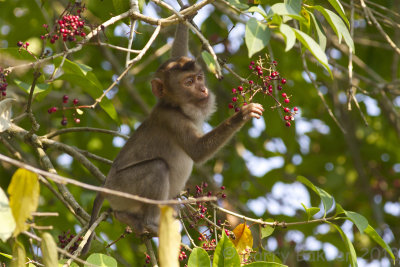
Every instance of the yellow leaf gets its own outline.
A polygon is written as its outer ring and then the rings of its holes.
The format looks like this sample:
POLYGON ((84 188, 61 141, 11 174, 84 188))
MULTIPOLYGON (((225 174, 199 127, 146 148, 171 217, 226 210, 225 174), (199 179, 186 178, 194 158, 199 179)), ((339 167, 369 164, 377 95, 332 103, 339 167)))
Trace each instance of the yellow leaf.
POLYGON ((231 241, 234 243, 234 244, 238 253, 243 257, 247 259, 250 254, 251 249, 252 251, 253 241, 253 237, 251 231, 248 226, 245 225, 247 224, 240 224, 232 231, 235 235, 235 239, 231 241))
POLYGON ((24 267, 26 262, 26 255, 24 247, 17 239, 13 246, 13 250, 12 259, 10 267, 24 267))
POLYGON ((178 221, 173 217, 174 209, 168 206, 160 206, 161 212, 159 230, 159 259, 161 267, 179 267, 179 255, 181 238, 179 230, 180 226, 178 221))
POLYGON ((10 184, 7 190, 10 196, 10 205, 12 212, 14 218, 16 223, 16 227, 13 235, 16 236, 21 232, 28 229, 28 225, 26 224, 26 220, 32 217, 31 213, 37 210, 40 190, 38 178, 37 174, 31 172, 25 169, 20 168, 15 172, 13 176, 10 184))
POLYGON ((45 266, 58 266, 58 259, 57 246, 51 234, 50 234, 46 232, 42 234, 41 239, 42 237, 41 247, 43 262, 45 266))

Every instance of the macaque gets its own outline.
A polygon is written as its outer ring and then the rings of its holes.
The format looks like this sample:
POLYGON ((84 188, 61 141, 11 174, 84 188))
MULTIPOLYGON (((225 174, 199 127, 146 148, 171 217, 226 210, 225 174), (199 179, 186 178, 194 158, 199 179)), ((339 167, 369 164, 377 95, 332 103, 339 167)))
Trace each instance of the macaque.
MULTIPOLYGON (((240 111, 236 113, 207 134, 203 134, 202 129, 203 124, 215 110, 215 95, 207 88, 203 71, 194 59, 187 57, 188 30, 185 25, 181 24, 177 28, 172 51, 173 57, 160 66, 156 72, 151 84, 153 94, 158 98, 158 102, 147 119, 135 131, 121 150, 113 163, 105 182, 104 187, 156 200, 164 200, 176 198, 183 189, 192 171, 193 163, 204 162, 210 158, 248 121, 252 118, 260 118, 264 110, 260 104, 252 103, 242 107, 240 111)), ((131 227, 136 233, 140 234, 148 232, 156 234, 158 230, 159 212, 159 207, 120 197, 99 193, 94 202, 90 225, 95 221, 104 199, 108 200, 116 218, 131 227)), ((84 254, 89 250, 90 238, 82 252, 84 254)))

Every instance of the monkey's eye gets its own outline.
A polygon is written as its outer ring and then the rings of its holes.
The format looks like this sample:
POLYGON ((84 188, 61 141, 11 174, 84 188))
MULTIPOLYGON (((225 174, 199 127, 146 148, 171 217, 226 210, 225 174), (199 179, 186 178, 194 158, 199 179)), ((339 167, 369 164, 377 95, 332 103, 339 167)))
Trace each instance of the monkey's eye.
POLYGON ((194 83, 194 79, 192 78, 188 78, 190 79, 186 79, 184 85, 186 86, 190 86, 194 83))
POLYGON ((202 81, 204 79, 204 75, 203 74, 199 74, 198 76, 197 74, 197 80, 202 81))

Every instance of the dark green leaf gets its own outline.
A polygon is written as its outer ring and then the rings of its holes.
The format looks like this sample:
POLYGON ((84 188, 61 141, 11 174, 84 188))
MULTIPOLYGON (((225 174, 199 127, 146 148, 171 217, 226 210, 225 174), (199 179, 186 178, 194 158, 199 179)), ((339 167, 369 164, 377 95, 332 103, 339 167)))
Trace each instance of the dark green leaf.
POLYGON ((362 215, 352 211, 345 211, 345 215, 355 224, 361 233, 368 227, 368 220, 363 216, 362 215))
MULTIPOLYGON (((261 238, 263 239, 269 236, 274 232, 275 228, 271 226, 267 225, 264 226, 266 227, 261 227, 261 238)), ((264 221, 269 222, 274 222, 274 219, 267 219, 264 221)))

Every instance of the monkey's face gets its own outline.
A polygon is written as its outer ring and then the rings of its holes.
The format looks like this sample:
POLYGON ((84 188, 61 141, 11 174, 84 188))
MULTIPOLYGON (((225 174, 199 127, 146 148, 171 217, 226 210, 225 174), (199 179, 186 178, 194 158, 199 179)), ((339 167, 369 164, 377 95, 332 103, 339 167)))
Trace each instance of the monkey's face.
POLYGON ((180 89, 179 91, 187 96, 191 100, 196 102, 201 101, 207 100, 209 96, 209 92, 207 86, 206 88, 204 74, 202 70, 197 67, 195 71, 181 72, 178 76, 178 81, 180 89))

